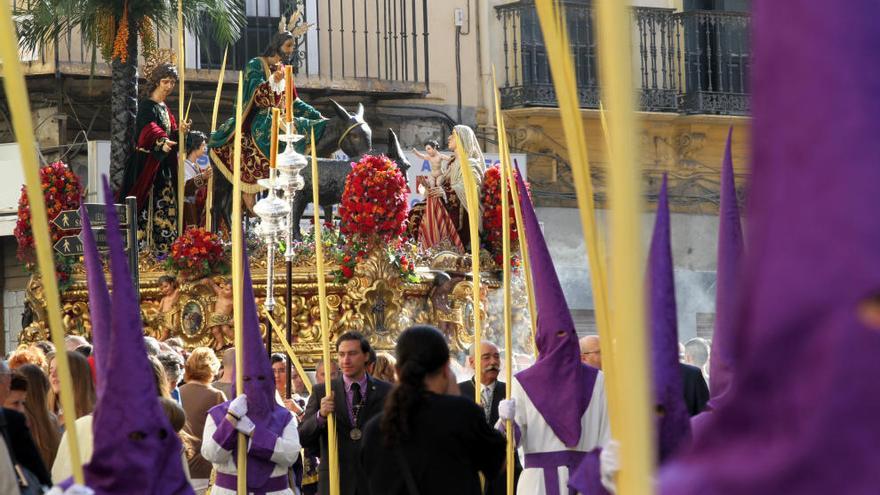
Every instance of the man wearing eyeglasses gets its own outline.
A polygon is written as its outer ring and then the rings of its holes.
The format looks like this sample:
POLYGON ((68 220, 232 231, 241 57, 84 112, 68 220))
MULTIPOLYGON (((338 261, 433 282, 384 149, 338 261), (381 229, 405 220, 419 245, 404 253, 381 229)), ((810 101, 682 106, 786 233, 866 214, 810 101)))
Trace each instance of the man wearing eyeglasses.
POLYGON ((581 362, 597 369, 602 369, 600 345, 599 344, 599 337, 595 335, 589 335, 579 339, 579 343, 581 355, 581 362))

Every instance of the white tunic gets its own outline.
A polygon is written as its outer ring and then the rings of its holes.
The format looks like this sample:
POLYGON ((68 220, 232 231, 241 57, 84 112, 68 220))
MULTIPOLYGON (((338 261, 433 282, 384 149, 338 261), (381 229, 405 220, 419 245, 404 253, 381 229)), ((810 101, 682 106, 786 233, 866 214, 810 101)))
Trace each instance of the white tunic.
MULTIPOLYGON (((302 448, 299 441, 296 420, 294 416, 288 423, 280 436, 277 440, 270 460, 276 464, 272 472, 271 477, 287 476, 289 470, 296 461, 302 448)), ((217 427, 213 417, 209 414, 206 419, 201 452, 203 457, 214 465, 214 469, 219 473, 237 475, 237 460, 230 450, 226 450, 214 441, 213 437, 217 427)), ((236 491, 216 486, 211 488, 211 495, 236 495, 236 491)), ((266 495, 298 495, 290 488, 278 491, 267 492, 266 495)), ((248 445, 250 449, 250 438, 248 445)))
MULTIPOLYGON (((535 453, 555 452, 569 450, 588 452, 606 444, 610 438, 610 433, 603 373, 599 371, 590 402, 582 418, 582 428, 580 440, 574 449, 568 449, 556 435, 540 414, 516 378, 513 379, 511 396, 516 399, 516 422, 521 432, 520 445, 525 456, 535 453)), ((545 495, 544 469, 525 467, 519 479, 517 491, 517 495, 545 495)), ((559 480, 559 494, 569 494, 567 486, 569 475, 567 467, 561 466, 557 468, 559 480)), ((559 407, 565 407, 564 403, 559 407)))

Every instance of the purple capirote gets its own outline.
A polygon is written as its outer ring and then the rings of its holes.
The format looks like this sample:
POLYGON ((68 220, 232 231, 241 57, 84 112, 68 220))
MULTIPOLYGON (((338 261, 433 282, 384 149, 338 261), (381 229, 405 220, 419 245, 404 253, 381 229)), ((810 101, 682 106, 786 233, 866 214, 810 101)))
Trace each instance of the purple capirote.
MULTIPOLYGON (((111 297, 112 311, 109 316, 109 339, 100 333, 94 344, 105 349, 97 349, 101 388, 93 420, 93 454, 90 462, 84 466, 85 483, 99 495, 133 494, 156 495, 194 493, 183 471, 181 442, 160 405, 157 386, 144 343, 139 300, 132 284, 127 257, 122 247, 122 236, 114 205, 109 199, 106 209, 107 224, 106 228, 110 257, 110 268, 113 291, 111 297)), ((90 271, 101 265, 95 262, 94 239, 86 233, 90 271)), ((92 271, 87 277, 88 282, 96 285, 89 290, 96 296, 103 289, 92 271)), ((113 198, 108 181, 103 177, 105 198, 113 198)), ((84 227, 91 227, 86 220, 84 227)))
POLYGON ((658 199, 655 223, 648 257, 646 286, 648 291, 649 326, 651 350, 654 410, 654 423, 657 436, 658 460, 662 464, 691 439, 690 418, 683 397, 683 384, 679 360, 676 304, 674 274, 671 245, 671 230, 667 188, 667 178, 664 174, 658 199))
POLYGON ((582 419, 590 400, 599 370, 581 363, 578 339, 573 321, 549 251, 539 225, 538 220, 521 175, 517 172, 517 184, 522 213, 524 233, 527 239, 537 314, 536 345, 540 354, 536 363, 515 375, 523 389, 556 436, 567 446, 573 447, 579 442, 582 432, 582 419))
MULTIPOLYGON (((293 417, 289 411, 275 401, 275 389, 274 378, 268 354, 260 333, 259 322, 246 248, 243 254, 243 318, 242 337, 243 389, 247 399, 247 417, 254 423, 255 428, 250 441, 251 445, 248 452, 246 482, 249 490, 258 492, 265 491, 265 487, 272 483, 271 475, 276 465, 271 459, 277 438, 283 434, 284 429, 293 417)), ((225 417, 232 399, 210 409, 209 413, 217 426, 213 439, 222 447, 236 455, 237 449, 237 431, 225 417)), ((232 387, 233 395, 237 389, 234 380, 232 387)))
POLYGON ((110 296, 107 286, 103 267, 85 205, 80 207, 80 213, 82 224, 82 232, 83 254, 89 304, 94 362, 95 360, 96 392, 98 400, 102 397, 104 390, 107 356, 110 343, 110 328, 112 315, 110 296))
POLYGON ((710 409, 718 409, 730 385, 735 368, 736 339, 737 335, 736 288, 740 280, 740 273, 744 252, 744 245, 740 214, 736 192, 731 147, 733 128, 731 127, 728 133, 721 173, 716 298, 716 318, 711 350, 710 371, 710 409))
POLYGON ((748 206, 749 247, 745 257, 737 306, 737 369, 722 407, 713 413, 690 451, 670 463, 659 473, 660 493, 681 495, 874 494, 880 486, 880 421, 877 381, 880 373, 880 331, 876 325, 877 297, 880 292, 880 217, 876 213, 880 189, 880 67, 877 63, 879 3, 873 0, 853 0, 832 5, 818 0, 788 2, 761 0, 753 2, 752 71, 752 176, 748 206))

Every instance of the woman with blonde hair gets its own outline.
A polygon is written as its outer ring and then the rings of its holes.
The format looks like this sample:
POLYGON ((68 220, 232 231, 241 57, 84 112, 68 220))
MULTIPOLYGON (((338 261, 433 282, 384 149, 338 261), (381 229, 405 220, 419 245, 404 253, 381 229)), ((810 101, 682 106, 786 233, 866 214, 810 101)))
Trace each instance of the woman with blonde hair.
POLYGON ((193 350, 185 363, 184 384, 180 388, 180 399, 186 414, 186 425, 184 430, 192 440, 192 449, 189 459, 189 467, 194 487, 206 485, 212 469, 212 464, 203 458, 200 451, 208 411, 213 407, 226 401, 224 393, 211 385, 220 368, 220 362, 211 348, 205 347, 200 347, 193 350))
POLYGON ((56 455, 60 439, 60 433, 57 418, 50 412, 47 401, 50 388, 49 380, 42 368, 33 364, 27 364, 18 368, 17 372, 24 376, 28 384, 24 407, 31 433, 45 466, 52 467, 56 455))
POLYGON ((8 361, 8 365, 11 370, 16 370, 21 367, 28 364, 36 365, 45 370, 47 367, 46 357, 40 349, 35 347, 30 347, 23 344, 10 354, 8 361))
MULTIPOLYGON (((75 410, 75 419, 92 413, 96 402, 96 393, 90 366, 86 357, 81 353, 74 351, 67 351, 68 360, 73 387, 75 410)), ((55 355, 49 359, 49 380, 51 388, 48 397, 48 409, 57 415, 59 425, 63 426, 64 411, 61 410, 60 397, 60 382, 57 375, 55 355)))
POLYGON ((373 376, 379 379, 393 384, 397 382, 395 368, 396 364, 396 360, 393 356, 386 352, 379 352, 376 357, 376 362, 373 369, 373 376))

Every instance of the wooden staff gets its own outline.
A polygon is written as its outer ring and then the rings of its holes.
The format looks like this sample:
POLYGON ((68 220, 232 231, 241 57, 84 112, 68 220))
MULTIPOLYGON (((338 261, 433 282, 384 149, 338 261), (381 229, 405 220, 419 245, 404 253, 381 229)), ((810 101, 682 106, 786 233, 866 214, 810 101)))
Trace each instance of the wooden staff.
MULTIPOLYGON (((225 72, 228 50, 228 44, 225 49, 217 86, 212 113, 211 133, 216 132, 216 127, 221 96, 225 72)), ((213 185, 214 177, 212 173, 207 182, 207 188, 205 210, 205 229, 210 231, 212 222, 213 190, 213 185)))
POLYGON ((612 437, 621 438, 616 434, 626 424, 617 398, 620 388, 617 382, 617 357, 608 304, 604 245, 597 227, 593 201, 594 194, 589 172, 589 160, 579 102, 573 63, 570 57, 570 47, 561 9, 555 0, 536 0, 535 4, 544 37, 568 151, 577 198, 582 229, 586 245, 597 325, 600 340, 612 437))
MULTIPOLYGON (((235 370, 236 396, 244 394, 243 381, 243 372, 244 366, 243 355, 243 256, 242 208, 241 193, 241 127, 243 72, 239 71, 239 75, 236 102, 236 124, 233 151, 233 160, 234 164, 233 179, 232 223, 230 227, 232 239, 232 268, 235 356, 235 370)), ((243 433, 239 433, 237 440, 237 492, 242 495, 247 493, 246 467, 247 463, 247 438, 243 433)))
POLYGON ((620 343, 615 348, 615 362, 627 364, 617 366, 621 420, 626 427, 618 429, 620 452, 619 494, 653 494, 652 476, 656 453, 652 423, 653 408, 651 404, 646 331, 643 255, 641 248, 641 172, 637 163, 638 137, 635 125, 635 107, 631 65, 631 19, 628 7, 618 0, 599 0, 597 6, 597 23, 600 37, 598 47, 602 88, 610 107, 608 136, 611 143, 609 168, 610 230, 614 255, 611 259, 613 284, 611 289, 615 307, 620 308, 614 315, 615 333, 620 343))
POLYGON ((31 215, 31 223, 40 278, 44 291, 51 338, 56 348, 60 350, 56 355, 57 373, 60 383, 61 407, 70 414, 64 414, 64 423, 68 436, 69 458, 75 484, 85 484, 75 424, 75 403, 69 362, 65 347, 60 297, 55 270, 47 212, 40 177, 29 100, 24 78, 19 62, 18 41, 15 35, 16 31, 9 8, 3 7, 0 11, 0 57, 4 62, 2 79, 11 116, 13 129, 18 141, 31 215))
POLYGON ((478 195, 476 182, 468 158, 465 153, 460 137, 457 132, 453 132, 455 137, 457 161, 461 170, 465 187, 466 203, 468 207, 468 219, 470 235, 472 270, 472 287, 474 336, 472 352, 474 357, 475 402, 481 405, 481 391, 479 386, 481 378, 481 361, 482 321, 480 312, 481 290, 480 251, 479 224, 480 205, 478 195))
POLYGON ((183 129, 183 124, 185 120, 184 100, 185 96, 185 34, 183 20, 182 0, 178 0, 178 11, 177 15, 178 29, 178 44, 179 48, 178 61, 179 94, 178 109, 178 117, 184 120, 178 122, 178 156, 177 193, 177 208, 178 236, 182 235, 184 224, 184 200, 186 147, 185 142, 186 134, 183 129))
MULTIPOLYGON (((311 130, 311 149, 312 186, 315 233, 317 283, 318 289, 323 362, 325 375, 325 397, 329 397, 332 392, 331 385, 332 370, 330 360, 329 320, 326 293, 324 257, 321 224, 319 214, 319 178, 318 163, 315 148, 314 130, 311 130)), ((340 489, 338 447, 335 413, 331 413, 327 418, 328 446, 329 491, 330 495, 339 495, 340 489)))

